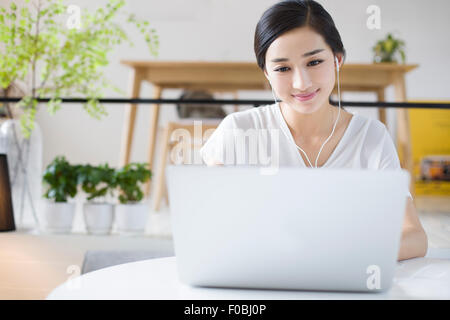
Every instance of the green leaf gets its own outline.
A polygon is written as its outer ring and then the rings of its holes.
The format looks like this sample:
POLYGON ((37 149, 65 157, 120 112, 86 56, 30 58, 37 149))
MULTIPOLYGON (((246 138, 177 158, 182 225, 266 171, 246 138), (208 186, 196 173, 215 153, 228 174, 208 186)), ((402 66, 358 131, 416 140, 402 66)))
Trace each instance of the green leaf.
MULTIPOLYGON (((27 1, 21 3, 18 22, 15 12, 18 8, 14 2, 10 4, 11 12, 7 12, 5 8, 0 8, 0 41, 2 49, 0 57, 0 86, 5 89, 14 81, 22 82, 26 87, 31 88, 24 94, 30 97, 32 86, 31 79, 39 79, 39 83, 35 84, 37 95, 41 97, 54 97, 47 105, 47 110, 51 115, 59 110, 61 102, 56 98, 62 95, 81 96, 91 99, 85 106, 85 110, 91 116, 98 119, 107 114, 105 108, 96 101, 105 89, 113 86, 111 82, 104 76, 103 71, 108 64, 110 54, 123 42, 132 45, 127 33, 122 29, 122 25, 117 22, 121 9, 126 3, 122 0, 113 0, 93 12, 82 11, 82 30, 69 30, 61 19, 55 18, 66 13, 67 6, 61 1, 48 0, 42 9, 39 17, 42 27, 36 36, 37 8, 33 2, 27 1), (36 69, 31 68, 35 65, 36 69)), ((23 100, 24 105, 19 103, 16 107, 24 109, 24 114, 21 118, 21 126, 24 131, 30 133, 32 129, 37 108, 37 103, 23 100)), ((157 54, 157 38, 150 37, 149 22, 138 20, 135 15, 130 15, 128 22, 141 25, 142 38, 147 44, 149 51, 153 56, 157 54)))
POLYGON ((399 52, 401 56, 402 62, 403 63, 405 63, 406 59, 405 52, 402 50, 399 51, 399 52))
POLYGON ((47 190, 45 193, 46 198, 52 199, 56 202, 66 202, 68 197, 74 197, 77 192, 77 179, 78 165, 72 165, 66 160, 64 156, 57 156, 46 168, 43 175, 43 183, 47 186, 47 190))
POLYGON ((47 109, 50 115, 54 115, 61 107, 62 100, 60 99, 53 99, 49 101, 47 105, 47 109))

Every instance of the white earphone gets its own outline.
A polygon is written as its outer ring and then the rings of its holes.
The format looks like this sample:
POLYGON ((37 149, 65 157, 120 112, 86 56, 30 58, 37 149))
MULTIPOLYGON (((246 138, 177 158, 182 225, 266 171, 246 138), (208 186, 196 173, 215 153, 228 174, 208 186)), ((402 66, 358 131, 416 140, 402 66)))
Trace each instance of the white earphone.
MULTIPOLYGON (((315 168, 317 168, 317 162, 319 158, 321 152, 324 146, 329 140, 332 136, 335 130, 335 129, 340 117, 341 105, 340 89, 339 74, 339 62, 337 57, 335 56, 337 74, 338 88, 338 99, 339 103, 338 110, 338 115, 333 127, 332 131, 330 135, 325 141, 322 145, 316 158, 315 163, 315 168)), ((308 157, 301 147, 298 146, 293 139, 294 138, 288 136, 284 130, 282 130, 288 139, 289 140, 301 151, 302 151, 308 161, 309 164, 312 169, 313 167, 308 157)), ((280 108, 280 106, 276 99, 273 88, 269 78, 269 82, 271 86, 272 92, 273 97, 276 105, 278 103, 278 107, 280 108)))

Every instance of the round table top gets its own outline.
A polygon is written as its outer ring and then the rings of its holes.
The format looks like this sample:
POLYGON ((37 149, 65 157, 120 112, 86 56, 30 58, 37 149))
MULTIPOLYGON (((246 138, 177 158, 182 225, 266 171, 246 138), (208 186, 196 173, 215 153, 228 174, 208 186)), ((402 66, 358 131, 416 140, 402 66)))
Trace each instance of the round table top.
POLYGON ((158 300, 273 300, 340 299, 450 299, 450 259, 418 258, 399 262, 391 289, 387 292, 375 293, 361 293, 302 291, 264 290, 246 289, 212 288, 193 287, 179 282, 175 257, 169 257, 128 263, 114 266, 87 273, 75 278, 70 279, 53 290, 47 298, 52 300, 73 299, 135 299, 158 300))

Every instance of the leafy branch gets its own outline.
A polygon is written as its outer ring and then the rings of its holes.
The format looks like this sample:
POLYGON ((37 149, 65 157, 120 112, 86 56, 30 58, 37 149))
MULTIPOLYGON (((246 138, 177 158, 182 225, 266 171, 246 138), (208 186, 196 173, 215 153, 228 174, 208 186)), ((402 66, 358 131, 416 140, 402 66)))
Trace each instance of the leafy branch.
MULTIPOLYGON (((61 0, 25 0, 25 5, 20 9, 13 1, 8 8, 0 8, 0 87, 6 89, 18 82, 25 83, 24 97, 16 106, 22 110, 21 126, 24 137, 29 137, 33 129, 38 105, 37 98, 47 97, 51 98, 46 110, 52 115, 61 108, 61 96, 81 96, 86 97, 90 100, 83 106, 90 116, 98 119, 107 114, 104 107, 98 101, 104 89, 109 88, 119 91, 105 77, 103 70, 108 64, 108 54, 123 43, 132 44, 124 30, 115 20, 125 4, 125 0, 110 0, 105 8, 101 7, 91 13, 84 9, 80 15, 80 29, 68 28, 65 19, 68 6, 61 0)), ((147 44, 150 54, 156 57, 159 46, 159 40, 155 29, 151 28, 149 22, 139 20, 132 14, 128 14, 126 22, 135 26, 142 35, 147 44)))

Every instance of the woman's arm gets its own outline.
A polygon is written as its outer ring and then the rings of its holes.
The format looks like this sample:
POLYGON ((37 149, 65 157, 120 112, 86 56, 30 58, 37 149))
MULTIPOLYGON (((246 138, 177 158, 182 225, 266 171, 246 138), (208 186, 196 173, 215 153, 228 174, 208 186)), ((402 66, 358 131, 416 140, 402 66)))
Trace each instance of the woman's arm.
POLYGON ((400 247, 398 258, 398 260, 402 260, 409 259, 417 257, 424 257, 426 254, 428 246, 428 241, 427 236, 421 224, 419 219, 413 202, 411 198, 408 198, 407 202, 400 247))

